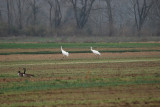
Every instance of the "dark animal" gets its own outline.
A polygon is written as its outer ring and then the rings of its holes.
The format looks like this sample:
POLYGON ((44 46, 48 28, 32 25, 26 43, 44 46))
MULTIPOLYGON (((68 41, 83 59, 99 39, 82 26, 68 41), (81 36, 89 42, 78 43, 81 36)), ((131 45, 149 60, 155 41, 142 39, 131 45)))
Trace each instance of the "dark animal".
POLYGON ((22 74, 19 70, 17 75, 21 77, 23 77, 23 72, 22 74))
POLYGON ((23 68, 24 71, 23 76, 24 77, 34 77, 34 75, 30 74, 26 74, 26 68, 23 68))

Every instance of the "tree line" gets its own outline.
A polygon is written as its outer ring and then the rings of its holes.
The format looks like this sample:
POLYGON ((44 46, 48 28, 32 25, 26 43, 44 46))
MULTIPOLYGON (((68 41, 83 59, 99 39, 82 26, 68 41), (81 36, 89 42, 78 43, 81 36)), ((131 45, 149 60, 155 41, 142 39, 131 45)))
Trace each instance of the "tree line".
POLYGON ((0 36, 19 36, 23 35, 30 36, 65 36, 69 35, 74 36, 82 36, 80 35, 90 36, 94 35, 101 36, 160 36, 160 30, 159 32, 160 25, 160 0, 0 0, 0 36))

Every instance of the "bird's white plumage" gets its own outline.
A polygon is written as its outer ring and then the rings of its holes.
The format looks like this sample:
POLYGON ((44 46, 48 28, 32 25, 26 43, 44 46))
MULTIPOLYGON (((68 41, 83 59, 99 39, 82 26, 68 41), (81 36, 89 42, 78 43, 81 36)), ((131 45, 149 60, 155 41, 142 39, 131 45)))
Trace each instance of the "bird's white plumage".
POLYGON ((62 49, 62 45, 61 48, 61 50, 63 55, 68 57, 69 55, 70 54, 66 51, 62 49))
POLYGON ((95 50, 92 49, 92 47, 91 47, 91 51, 96 55, 101 55, 101 53, 99 51, 95 50))

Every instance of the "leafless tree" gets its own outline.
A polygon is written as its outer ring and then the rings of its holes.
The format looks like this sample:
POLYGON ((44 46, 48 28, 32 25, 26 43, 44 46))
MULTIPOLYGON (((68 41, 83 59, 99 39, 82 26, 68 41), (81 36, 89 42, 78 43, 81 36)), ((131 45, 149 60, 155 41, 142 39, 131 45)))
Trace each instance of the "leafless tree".
POLYGON ((18 28, 21 29, 23 28, 23 23, 22 25, 24 18, 24 13, 23 15, 24 11, 24 9, 25 5, 24 7, 26 0, 16 0, 17 7, 17 11, 18 23, 18 28))
POLYGON ((0 27, 1 35, 19 35, 23 33, 25 35, 46 35, 52 33, 59 35, 69 35, 74 33, 77 34, 77 31, 80 31, 79 36, 81 32, 81 34, 96 35, 103 35, 101 36, 110 35, 108 36, 132 35, 130 36, 137 34, 142 36, 147 34, 150 35, 160 35, 159 31, 160 23, 160 0, 0 0, 0 19, 1 25, 0 27), (75 24, 79 30, 78 30, 74 28, 75 24), (48 28, 50 29, 48 33, 48 28), (67 29, 63 29, 67 27, 67 29))
POLYGON ((109 36, 112 36, 113 32, 113 17, 112 12, 111 1, 113 0, 105 0, 105 1, 107 5, 107 13, 109 24, 109 36))
POLYGON ((10 33, 10 31, 12 24, 12 18, 11 9, 11 5, 10 0, 6 0, 7 8, 7 13, 8 25, 8 33, 10 33))
POLYGON ((59 27, 61 22, 62 16, 61 11, 60 4, 59 0, 55 0, 55 8, 54 6, 55 15, 54 20, 55 28, 59 27))
POLYGON ((84 27, 88 20, 91 9, 93 4, 95 0, 70 0, 70 1, 72 4, 73 8, 76 21, 77 25, 78 28, 82 29, 84 27))
POLYGON ((151 29, 152 35, 160 35, 160 30, 159 32, 160 24, 160 1, 158 0, 154 0, 154 3, 151 9, 151 11, 149 15, 149 28, 151 29))
POLYGON ((53 7, 54 3, 53 5, 53 0, 46 0, 46 1, 49 5, 49 18, 50 28, 54 27, 53 26, 52 19, 52 11, 53 7))
POLYGON ((2 13, 0 9, 0 22, 2 22, 2 13))
POLYGON ((155 0, 154 5, 155 6, 153 10, 154 12, 153 13, 156 20, 160 22, 160 1, 159 0, 155 0))
POLYGON ((131 0, 131 1, 133 5, 133 10, 135 21, 136 26, 138 33, 139 36, 141 31, 141 30, 146 20, 151 8, 153 4, 153 0, 131 0))
POLYGON ((37 23, 37 17, 39 10, 40 7, 39 6, 37 2, 37 0, 27 0, 28 5, 31 9, 31 15, 29 16, 33 16, 32 22, 34 27, 37 23))
POLYGON ((60 2, 59 0, 49 0, 45 1, 49 4, 49 18, 50 26, 52 29, 54 23, 54 27, 57 28, 60 26, 62 17, 61 11, 60 2), (53 16, 54 13, 54 18, 53 16))

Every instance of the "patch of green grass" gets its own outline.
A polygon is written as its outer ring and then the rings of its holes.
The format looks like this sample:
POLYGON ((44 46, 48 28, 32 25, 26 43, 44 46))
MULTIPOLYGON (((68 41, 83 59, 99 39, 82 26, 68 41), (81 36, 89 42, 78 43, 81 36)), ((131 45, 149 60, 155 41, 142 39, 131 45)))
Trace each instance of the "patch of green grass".
POLYGON ((66 48, 90 48, 90 46, 95 47, 116 48, 128 48, 143 47, 160 47, 160 43, 0 43, 0 49, 15 49, 19 48, 23 49, 40 48, 60 48, 60 46, 62 46, 66 48))
POLYGON ((49 81, 42 81, 34 82, 27 80, 26 80, 23 82, 16 82, 8 83, 3 86, 3 83, 1 86, 0 92, 5 92, 22 91, 26 91, 41 90, 45 90, 54 88, 55 89, 73 88, 80 88, 97 87, 113 86, 124 85, 142 84, 153 84, 160 83, 160 80, 156 79, 153 78, 157 78, 155 77, 151 76, 148 76, 144 77, 140 77, 135 79, 131 77, 129 80, 128 77, 125 79, 117 78, 101 79, 94 79, 84 80, 80 79, 74 80, 58 80, 60 79, 49 81), (151 79, 152 77, 153 79, 151 79))
POLYGON ((20 61, 6 61, 4 62, 0 61, 0 64, 3 65, 8 64, 6 65, 12 64, 10 65, 15 64, 36 64, 51 63, 56 64, 63 63, 67 64, 68 63, 80 63, 87 62, 91 62, 95 61, 96 62, 100 61, 101 63, 101 61, 116 62, 129 62, 142 60, 146 61, 150 61, 155 60, 160 58, 156 56, 152 57, 148 57, 147 59, 144 55, 144 57, 141 57, 137 59, 137 57, 123 58, 119 57, 115 58, 106 58, 108 59, 102 58, 104 59, 92 58, 80 59, 76 59, 72 60, 74 59, 69 59, 69 58, 65 60, 61 60, 57 59, 58 60, 54 59, 56 60, 34 60, 24 61, 26 60, 20 61))
POLYGON ((95 63, 93 62, 98 63, 118 63, 127 62, 125 63, 129 62, 127 63, 132 62, 139 62, 154 61, 159 61, 159 57, 154 57, 146 58, 145 56, 137 59, 136 57, 131 58, 133 59, 127 58, 115 58, 99 59, 95 58, 89 59, 76 59, 72 60, 74 59, 60 60, 34 60, 24 61, 26 60, 20 61, 0 61, 0 66, 1 64, 0 68, 4 68, 8 66, 8 67, 10 66, 14 67, 21 66, 28 66, 33 65, 31 66, 38 65, 63 65, 68 64, 68 65, 72 64, 70 65, 75 64, 84 64, 95 63))
POLYGON ((16 78, 18 76, 7 74, 0 74, 0 78, 16 78))

